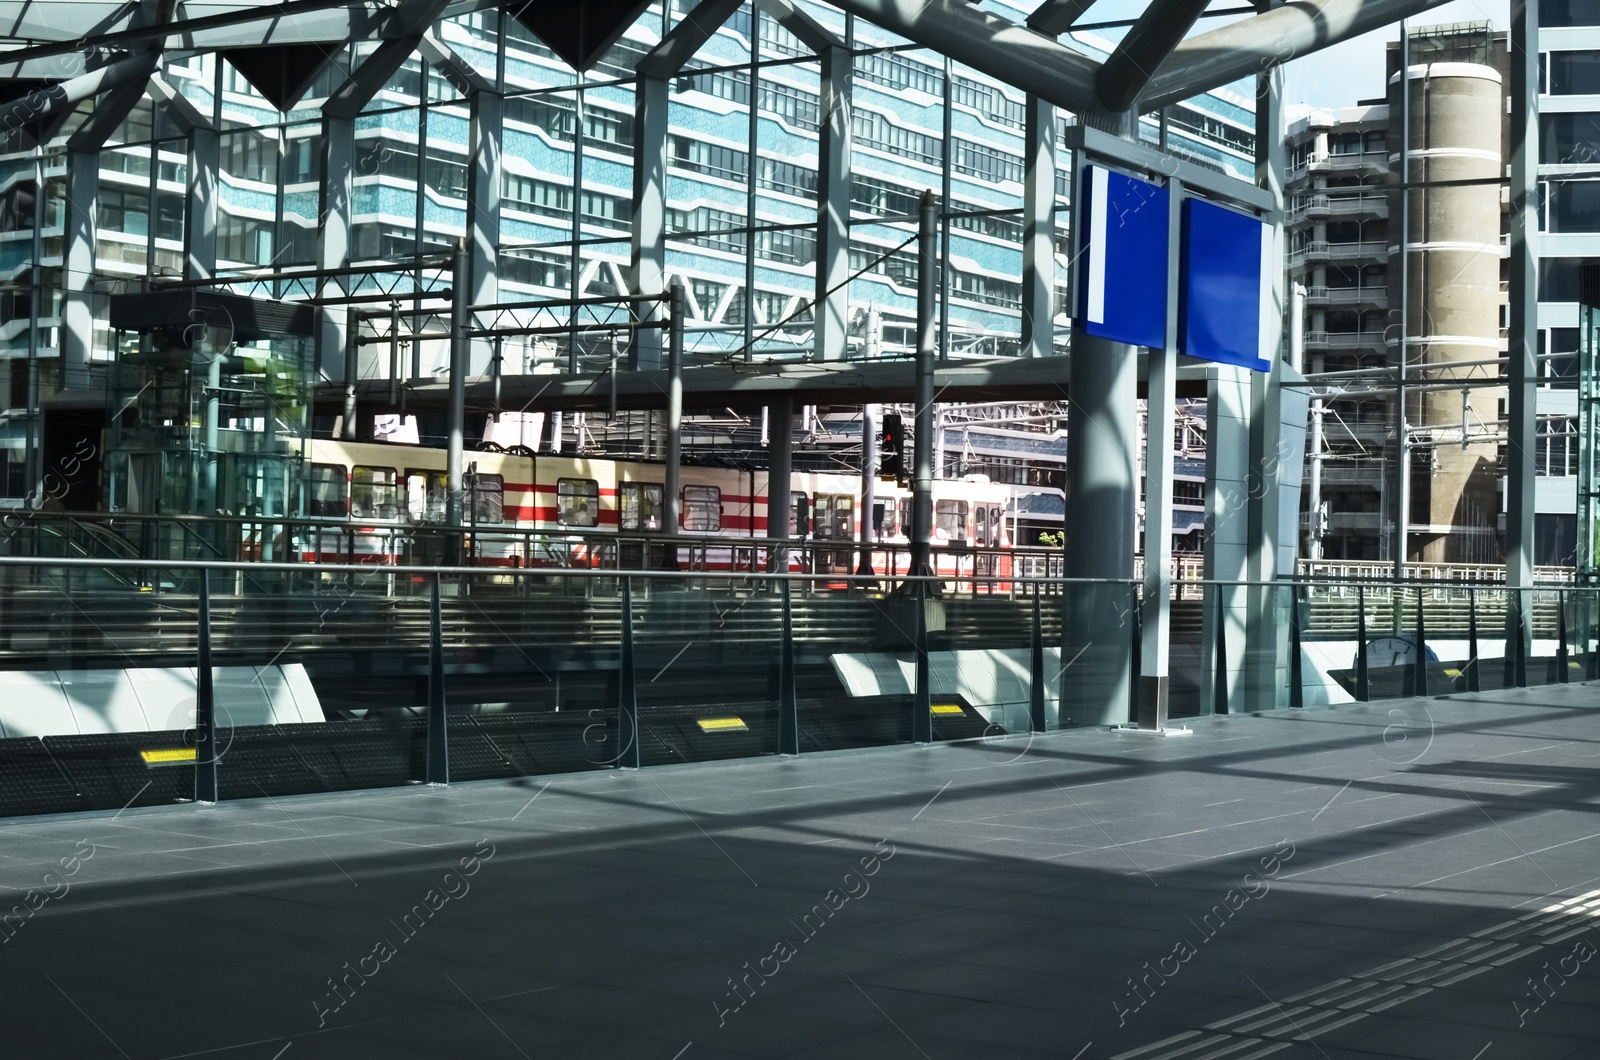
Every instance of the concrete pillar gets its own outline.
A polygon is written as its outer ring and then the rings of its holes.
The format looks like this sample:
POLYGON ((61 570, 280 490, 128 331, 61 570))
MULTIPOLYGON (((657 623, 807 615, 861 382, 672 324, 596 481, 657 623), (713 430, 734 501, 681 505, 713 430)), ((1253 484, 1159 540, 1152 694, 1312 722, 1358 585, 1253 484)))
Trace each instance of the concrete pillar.
POLYGON ((851 178, 851 53, 840 47, 829 47, 820 53, 820 126, 818 183, 818 227, 816 253, 815 359, 837 361, 846 357, 849 316, 849 220, 852 195, 851 178))
POLYGON ((1055 248, 1056 120, 1054 107, 1030 95, 1026 105, 1021 342, 1022 356, 1039 357, 1054 355, 1054 291, 1056 267, 1055 248))
MULTIPOLYGON (((1081 333, 1075 332, 1069 371, 1071 402, 1068 427, 1065 577, 1132 580, 1134 572, 1135 513, 1138 485, 1138 437, 1136 416, 1137 348, 1081 333)), ((1062 685, 1075 691, 1064 699, 1062 711, 1074 726, 1116 724, 1129 720, 1131 645, 1134 601, 1130 586, 1067 586, 1062 685)))
MULTIPOLYGON (((1206 472, 1203 577, 1212 581, 1242 581, 1248 578, 1250 542, 1246 510, 1250 492, 1250 383, 1248 370, 1231 366, 1214 366, 1207 369, 1206 472)), ((1218 638, 1225 636, 1229 709, 1239 710, 1248 612, 1243 593, 1225 586, 1210 590, 1223 596, 1220 623, 1215 595, 1208 595, 1203 614, 1201 710, 1208 715, 1218 708, 1213 699, 1218 638)))

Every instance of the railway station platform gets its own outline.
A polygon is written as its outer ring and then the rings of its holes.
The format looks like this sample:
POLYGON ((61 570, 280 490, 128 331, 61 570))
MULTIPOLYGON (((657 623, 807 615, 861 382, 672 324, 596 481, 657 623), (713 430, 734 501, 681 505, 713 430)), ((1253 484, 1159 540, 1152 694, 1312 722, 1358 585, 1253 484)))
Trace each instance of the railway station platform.
POLYGON ((1573 1060, 1600 1055, 1600 713, 1594 684, 1577 684, 1195 719, 1185 740, 1088 730, 505 780, 13 819, 4 823, 0 875, 11 909, 0 923, 0 990, 7 999, 8 1057, 260 1058, 621 1057, 1031 1058, 1165 1060, 1223 1057, 1573 1060))

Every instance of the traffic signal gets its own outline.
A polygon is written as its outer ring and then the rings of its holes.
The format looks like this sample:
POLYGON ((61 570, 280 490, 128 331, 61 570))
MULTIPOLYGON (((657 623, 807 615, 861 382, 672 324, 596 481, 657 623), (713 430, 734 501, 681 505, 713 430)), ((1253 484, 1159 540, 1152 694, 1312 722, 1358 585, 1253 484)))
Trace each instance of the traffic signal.
POLYGON ((903 419, 898 413, 885 413, 882 418, 882 447, 879 476, 886 479, 899 479, 905 476, 903 419))

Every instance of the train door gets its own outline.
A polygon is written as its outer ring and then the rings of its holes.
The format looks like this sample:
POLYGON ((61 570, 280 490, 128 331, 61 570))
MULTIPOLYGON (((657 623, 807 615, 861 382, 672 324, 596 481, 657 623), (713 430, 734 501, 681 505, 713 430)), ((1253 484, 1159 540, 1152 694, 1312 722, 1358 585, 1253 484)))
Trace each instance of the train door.
POLYGON ((653 557, 646 555, 646 543, 638 538, 629 539, 628 535, 653 534, 662 530, 663 496, 663 485, 659 483, 624 481, 618 487, 619 530, 623 536, 619 544, 619 563, 622 568, 632 570, 648 569, 654 565, 653 557))
POLYGON ((819 546, 816 555, 817 573, 852 573, 854 569, 854 550, 825 549, 821 546, 826 542, 853 543, 855 536, 854 516, 855 498, 847 494, 826 494, 818 493, 813 508, 813 535, 819 546))
POLYGON ((415 529, 412 534, 408 562, 419 565, 445 564, 447 556, 447 537, 440 529, 446 521, 447 482, 445 473, 439 470, 407 468, 406 473, 406 512, 415 529))

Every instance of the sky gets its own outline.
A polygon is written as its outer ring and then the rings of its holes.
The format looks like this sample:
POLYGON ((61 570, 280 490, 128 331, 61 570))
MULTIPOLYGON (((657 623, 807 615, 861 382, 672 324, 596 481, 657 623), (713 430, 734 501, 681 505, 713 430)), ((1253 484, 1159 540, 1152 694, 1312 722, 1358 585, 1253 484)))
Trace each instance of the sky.
MULTIPOLYGON (((1290 62, 1286 66, 1284 100, 1286 104, 1303 103, 1317 108, 1332 109, 1354 105, 1358 100, 1383 96, 1384 49, 1386 42, 1399 39, 1399 25, 1392 25, 1290 62)), ((1488 21, 1499 31, 1507 27, 1509 15, 1509 0, 1454 0, 1412 19, 1413 27, 1455 22, 1488 21)))

